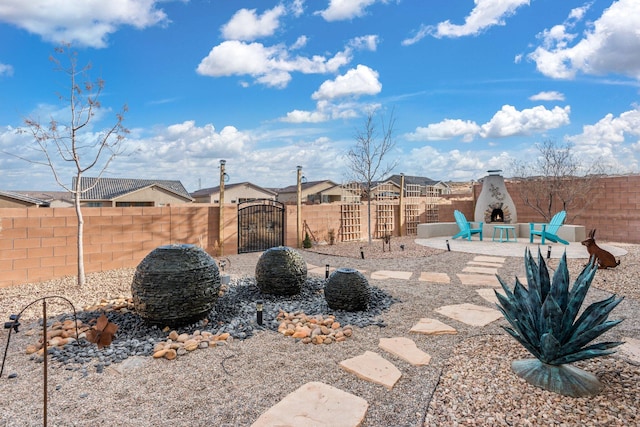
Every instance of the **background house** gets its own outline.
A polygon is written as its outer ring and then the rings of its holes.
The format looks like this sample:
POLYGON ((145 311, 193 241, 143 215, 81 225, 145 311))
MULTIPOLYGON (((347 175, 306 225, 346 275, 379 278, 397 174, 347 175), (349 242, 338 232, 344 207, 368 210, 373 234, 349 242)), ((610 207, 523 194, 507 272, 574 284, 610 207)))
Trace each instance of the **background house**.
POLYGON ((17 191, 17 193, 42 201, 49 203, 49 207, 72 207, 74 203, 73 200, 73 196, 70 192, 64 191, 17 191))
MULTIPOLYGON (((330 180, 324 180, 301 183, 301 200, 305 203, 328 203, 340 201, 342 200, 343 191, 342 186, 330 180)), ((297 185, 292 185, 279 190, 277 196, 276 200, 286 204, 297 202, 297 185)))
MULTIPOLYGON (((249 182, 241 182, 243 183, 227 184, 224 185, 224 197, 225 203, 239 203, 259 199, 264 199, 275 200, 277 195, 275 191, 264 188, 249 182)), ((202 189, 191 193, 191 197, 198 203, 208 203, 215 204, 219 203, 220 193, 220 186, 202 189)))
POLYGON ((14 208, 37 207, 50 207, 49 202, 22 193, 18 193, 5 191, 0 191, 0 208, 14 208))
MULTIPOLYGON (((441 181, 436 181, 427 177, 404 175, 405 187, 411 185, 417 185, 420 189, 420 196, 439 196, 452 193, 448 183, 441 181), (428 192, 430 188, 433 192, 428 192)), ((401 183, 401 175, 396 174, 389 177, 387 181, 392 181, 399 187, 401 183)))
MULTIPOLYGON (((91 188, 82 194, 81 205, 88 207, 120 207, 143 206, 166 206, 179 204, 192 203, 193 200, 180 181, 165 180, 128 179, 81 177, 81 189, 91 188)), ((76 177, 71 184, 75 187, 76 177)))

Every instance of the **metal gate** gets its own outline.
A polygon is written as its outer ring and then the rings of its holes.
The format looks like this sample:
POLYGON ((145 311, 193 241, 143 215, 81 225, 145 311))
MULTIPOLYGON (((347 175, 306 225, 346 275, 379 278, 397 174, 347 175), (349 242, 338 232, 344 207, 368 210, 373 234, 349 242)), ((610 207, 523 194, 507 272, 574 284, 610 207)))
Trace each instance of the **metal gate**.
POLYGON ((282 246, 284 243, 284 205, 277 201, 266 199, 258 199, 238 204, 238 253, 258 252, 266 250, 273 247, 282 246))

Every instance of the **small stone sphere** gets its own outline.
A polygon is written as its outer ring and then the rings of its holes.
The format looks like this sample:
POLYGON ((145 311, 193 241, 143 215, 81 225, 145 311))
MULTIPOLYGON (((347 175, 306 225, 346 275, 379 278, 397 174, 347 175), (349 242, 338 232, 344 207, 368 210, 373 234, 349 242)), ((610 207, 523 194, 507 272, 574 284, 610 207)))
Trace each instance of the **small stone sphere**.
POLYGON ((220 291, 220 279, 218 267, 214 259, 202 249, 194 245, 182 244, 174 244, 157 247, 145 257, 136 268, 131 288, 134 307, 137 313, 149 323, 165 326, 179 326, 195 322, 205 317, 214 307, 220 291))
POLYGON ((300 293, 301 289, 307 278, 307 270, 306 263, 302 256, 295 250, 289 247, 280 246, 268 249, 262 254, 257 263, 255 271, 255 276, 259 289, 264 293, 275 295, 294 295, 300 293))
POLYGON ((324 289, 325 298, 330 308, 338 310, 353 311, 359 311, 366 310, 370 301, 371 293, 368 281, 364 275, 355 269, 349 268, 339 268, 332 273, 327 280, 324 289))

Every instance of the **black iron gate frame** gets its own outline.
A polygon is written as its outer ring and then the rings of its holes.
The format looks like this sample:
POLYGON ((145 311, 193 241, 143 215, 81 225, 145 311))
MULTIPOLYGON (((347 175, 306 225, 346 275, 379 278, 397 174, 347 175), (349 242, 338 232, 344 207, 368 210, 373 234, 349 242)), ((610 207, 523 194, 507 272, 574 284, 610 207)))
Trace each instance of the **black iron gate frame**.
POLYGON ((238 204, 238 253, 260 252, 268 249, 272 247, 282 246, 284 243, 284 204, 270 199, 256 199, 238 204))

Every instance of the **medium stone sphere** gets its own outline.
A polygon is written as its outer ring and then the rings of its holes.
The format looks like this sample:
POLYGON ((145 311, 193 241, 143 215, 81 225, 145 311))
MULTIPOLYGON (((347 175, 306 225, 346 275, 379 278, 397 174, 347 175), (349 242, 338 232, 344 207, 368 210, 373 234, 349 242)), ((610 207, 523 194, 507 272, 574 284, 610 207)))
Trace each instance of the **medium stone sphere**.
POLYGON ((353 311, 361 311, 367 309, 371 295, 369 284, 365 276, 357 270, 350 268, 339 268, 330 275, 325 285, 324 290, 325 298, 330 308, 338 310, 353 311))
POLYGON ((218 298, 220 287, 220 279, 218 267, 214 259, 202 249, 194 245, 182 244, 159 246, 151 252, 137 266, 131 286, 134 307, 138 314, 150 323, 165 326, 179 326, 195 322, 205 317, 213 308, 218 298))
POLYGON ((257 263, 255 273, 257 284, 261 291, 268 294, 277 295, 294 295, 300 293, 301 289, 307 278, 307 270, 306 263, 303 258, 298 252, 291 248, 282 246, 268 249, 262 254, 257 263))

